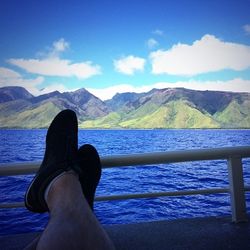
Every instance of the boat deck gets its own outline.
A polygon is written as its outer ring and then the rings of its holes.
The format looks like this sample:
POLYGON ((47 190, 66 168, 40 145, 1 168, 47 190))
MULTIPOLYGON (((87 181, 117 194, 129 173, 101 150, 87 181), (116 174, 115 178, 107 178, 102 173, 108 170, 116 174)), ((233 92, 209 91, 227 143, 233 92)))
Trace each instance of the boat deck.
MULTIPOLYGON (((140 250, 159 250, 170 249, 174 250, 203 249, 242 249, 240 250, 250 249, 250 223, 248 222, 235 224, 231 222, 231 217, 206 217, 202 218, 192 218, 167 221, 147 222, 143 223, 120 225, 113 225, 105 226, 106 230, 115 244, 117 250, 129 250, 133 249, 140 250)), ((3 250, 8 250, 21 249, 24 247, 36 237, 40 233, 28 233, 26 234, 0 236, 0 248, 3 250)), ((248 216, 249 222, 250 220, 250 216, 248 216)))

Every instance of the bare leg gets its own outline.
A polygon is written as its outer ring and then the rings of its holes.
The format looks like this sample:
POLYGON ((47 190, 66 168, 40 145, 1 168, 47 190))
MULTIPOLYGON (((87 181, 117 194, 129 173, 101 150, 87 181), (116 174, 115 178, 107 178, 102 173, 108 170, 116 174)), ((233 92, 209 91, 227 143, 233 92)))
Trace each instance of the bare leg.
POLYGON ((37 237, 33 239, 33 241, 28 244, 24 249, 25 250, 35 250, 37 246, 38 242, 40 238, 40 235, 38 236, 37 237))
POLYGON ((80 183, 77 176, 73 174, 67 173, 59 178, 51 187, 49 191, 47 203, 50 211, 50 219, 48 224, 41 236, 36 249, 89 249, 93 250, 98 249, 114 249, 113 244, 91 210, 86 200, 83 195, 80 183))

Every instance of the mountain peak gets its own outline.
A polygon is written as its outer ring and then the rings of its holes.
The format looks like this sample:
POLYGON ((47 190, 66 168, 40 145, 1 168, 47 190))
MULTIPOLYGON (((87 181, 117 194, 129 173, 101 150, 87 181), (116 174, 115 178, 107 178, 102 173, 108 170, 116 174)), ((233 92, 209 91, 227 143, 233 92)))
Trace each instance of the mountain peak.
POLYGON ((82 88, 78 89, 74 91, 70 92, 73 93, 78 94, 85 93, 89 93, 90 94, 90 92, 88 92, 85 88, 82 88))
POLYGON ((81 101, 85 102, 90 99, 94 98, 98 99, 98 98, 84 88, 80 88, 80 89, 70 92, 66 92, 66 94, 70 95, 74 100, 78 102, 83 102, 81 101))
POLYGON ((34 96, 25 89, 25 88, 17 86, 11 86, 7 87, 1 87, 0 90, 0 103, 16 100, 21 99, 28 99, 33 97, 34 96))

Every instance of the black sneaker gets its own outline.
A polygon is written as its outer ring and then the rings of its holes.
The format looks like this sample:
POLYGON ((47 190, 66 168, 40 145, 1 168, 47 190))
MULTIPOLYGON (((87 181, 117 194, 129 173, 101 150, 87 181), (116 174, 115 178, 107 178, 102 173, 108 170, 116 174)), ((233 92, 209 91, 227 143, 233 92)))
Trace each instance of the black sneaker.
POLYGON ((78 164, 74 166, 74 170, 78 173, 80 182, 81 184, 83 193, 91 209, 93 210, 93 206, 95 194, 95 192, 101 176, 101 164, 100 160, 99 155, 95 147, 89 144, 84 144, 86 145, 81 146, 78 151, 78 164))
POLYGON ((77 118, 75 112, 71 110, 64 110, 59 113, 54 119, 51 124, 48 130, 46 138, 46 148, 44 158, 40 167, 37 173, 29 187, 25 195, 25 205, 28 210, 35 212, 41 213, 49 211, 48 207, 44 198, 44 195, 46 188, 53 179, 57 176, 63 172, 70 170, 74 164, 76 164, 77 155, 78 139, 77 135, 78 131, 78 127, 77 118))

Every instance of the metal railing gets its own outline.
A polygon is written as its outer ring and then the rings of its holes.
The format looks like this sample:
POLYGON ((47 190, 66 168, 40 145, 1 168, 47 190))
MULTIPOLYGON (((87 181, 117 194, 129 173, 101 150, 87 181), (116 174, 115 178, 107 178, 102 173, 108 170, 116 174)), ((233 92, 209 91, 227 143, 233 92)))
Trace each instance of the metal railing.
MULTIPOLYGON (((159 152, 139 154, 109 156, 101 157, 101 161, 103 168, 120 167, 126 166, 145 165, 169 163, 180 162, 193 161, 226 159, 228 163, 229 188, 206 189, 198 190, 186 190, 170 192, 141 193, 131 194, 117 195, 96 197, 96 201, 116 200, 127 199, 149 198, 165 196, 173 196, 188 195, 205 194, 228 193, 230 194, 232 215, 232 221, 236 222, 247 221, 245 195, 245 191, 250 191, 250 186, 244 186, 242 163, 242 158, 250 157, 250 146, 243 146, 239 147, 228 147, 224 148, 202 149, 185 150, 175 151, 159 152)), ((18 175, 22 175, 35 173, 40 165, 40 162, 26 162, 22 163, 0 164, 0 176, 18 175)), ((21 203, 14 203, 0 204, 0 208, 15 208, 24 206, 24 203, 20 202, 21 203)))

